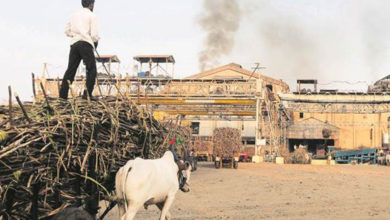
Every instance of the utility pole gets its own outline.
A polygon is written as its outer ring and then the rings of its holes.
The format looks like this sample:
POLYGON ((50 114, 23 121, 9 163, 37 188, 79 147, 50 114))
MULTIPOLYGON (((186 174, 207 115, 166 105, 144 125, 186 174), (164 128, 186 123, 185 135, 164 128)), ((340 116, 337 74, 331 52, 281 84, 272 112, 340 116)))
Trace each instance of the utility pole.
MULTIPOLYGON (((266 69, 266 67, 262 67, 261 68, 260 63, 256 62, 258 63, 254 63, 255 67, 252 67, 253 71, 251 75, 248 79, 248 81, 252 78, 257 71, 261 69, 266 69)), ((257 79, 260 77, 256 77, 257 79)))

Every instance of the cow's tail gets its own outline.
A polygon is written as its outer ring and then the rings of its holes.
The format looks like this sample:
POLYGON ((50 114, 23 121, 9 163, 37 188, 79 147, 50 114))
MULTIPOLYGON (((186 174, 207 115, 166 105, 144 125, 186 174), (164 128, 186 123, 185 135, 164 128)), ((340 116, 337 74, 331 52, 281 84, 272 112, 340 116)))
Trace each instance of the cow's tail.
POLYGON ((133 161, 128 161, 124 167, 123 167, 121 171, 122 173, 122 180, 120 186, 122 194, 123 195, 118 195, 116 196, 120 197, 121 203, 123 200, 123 203, 125 207, 126 212, 127 212, 127 208, 128 206, 127 201, 128 201, 126 197, 125 188, 126 190, 126 184, 128 176, 131 171, 133 167, 133 161))

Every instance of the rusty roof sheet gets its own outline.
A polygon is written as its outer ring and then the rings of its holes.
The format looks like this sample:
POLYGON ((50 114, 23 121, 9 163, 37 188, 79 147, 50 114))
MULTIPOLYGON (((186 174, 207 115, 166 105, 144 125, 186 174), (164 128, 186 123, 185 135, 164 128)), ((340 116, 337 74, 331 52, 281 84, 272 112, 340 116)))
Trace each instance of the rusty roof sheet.
POLYGON ((133 59, 141 63, 175 63, 175 59, 174 59, 173 55, 137 55, 139 56, 135 56, 133 59))
POLYGON ((111 61, 113 63, 120 63, 120 62, 119 58, 115 55, 103 55, 99 57, 96 57, 97 62, 106 63, 107 63, 111 61))

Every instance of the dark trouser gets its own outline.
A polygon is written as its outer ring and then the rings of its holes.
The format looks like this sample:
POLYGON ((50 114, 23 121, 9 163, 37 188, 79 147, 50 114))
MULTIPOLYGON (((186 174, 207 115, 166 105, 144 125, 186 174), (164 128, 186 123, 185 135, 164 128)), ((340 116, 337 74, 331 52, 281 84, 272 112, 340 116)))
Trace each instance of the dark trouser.
MULTIPOLYGON (((86 74, 86 81, 87 91, 90 97, 92 97, 92 93, 94 88, 97 72, 96 62, 94 53, 92 45, 86 42, 82 41, 78 41, 71 46, 69 57, 69 61, 67 70, 64 75, 60 91, 60 98, 67 99, 68 97, 69 86, 68 81, 73 82, 79 65, 82 59, 86 66, 87 73, 86 74)), ((87 95, 86 91, 84 91, 84 97, 88 96, 87 95)))
POLYGON ((174 146, 172 144, 169 148, 169 149, 172 153, 174 158, 174 161, 177 162, 179 161, 179 159, 175 150, 174 146))

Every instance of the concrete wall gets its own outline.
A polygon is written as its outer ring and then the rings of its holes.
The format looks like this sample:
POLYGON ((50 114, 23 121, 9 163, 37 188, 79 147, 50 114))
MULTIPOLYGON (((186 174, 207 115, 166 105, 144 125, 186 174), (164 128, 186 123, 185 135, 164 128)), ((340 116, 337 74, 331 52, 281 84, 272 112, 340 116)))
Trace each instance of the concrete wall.
POLYGON ((298 123, 303 120, 310 118, 314 118, 335 126, 339 128, 339 136, 336 140, 335 145, 344 149, 355 149, 360 147, 377 148, 388 144, 389 125, 390 107, 390 95, 386 94, 354 94, 350 93, 336 94, 279 94, 280 99, 285 107, 293 112, 293 123, 298 123), (303 117, 300 116, 303 112, 303 117))
POLYGON ((233 128, 240 129, 242 133, 242 136, 249 137, 255 137, 255 128, 256 122, 254 121, 220 121, 214 120, 216 121, 210 120, 195 120, 190 122, 199 122, 200 124, 199 136, 213 136, 213 133, 214 129, 218 128, 227 127, 233 128))

